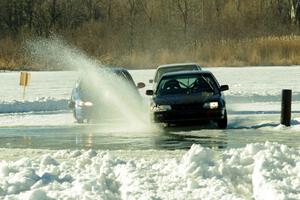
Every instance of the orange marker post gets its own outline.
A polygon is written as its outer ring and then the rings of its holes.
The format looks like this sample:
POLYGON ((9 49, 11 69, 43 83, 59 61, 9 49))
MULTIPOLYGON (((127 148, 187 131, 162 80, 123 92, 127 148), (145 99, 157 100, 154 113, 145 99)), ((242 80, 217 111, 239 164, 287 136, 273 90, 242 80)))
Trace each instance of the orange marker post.
POLYGON ((20 75, 20 81, 19 85, 22 86, 23 86, 23 101, 25 98, 26 87, 29 85, 31 74, 29 72, 21 72, 20 75))

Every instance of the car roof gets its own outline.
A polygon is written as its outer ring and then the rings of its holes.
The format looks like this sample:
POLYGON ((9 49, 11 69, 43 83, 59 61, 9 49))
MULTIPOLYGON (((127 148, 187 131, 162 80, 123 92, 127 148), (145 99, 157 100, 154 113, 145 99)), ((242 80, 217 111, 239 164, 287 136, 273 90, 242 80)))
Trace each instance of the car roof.
POLYGON ((168 77, 180 75, 194 75, 209 74, 213 74, 209 71, 178 71, 176 72, 169 72, 164 74, 161 78, 166 77, 168 77))
POLYGON ((213 74, 209 71, 190 71, 186 70, 188 71, 184 71, 170 72, 166 73, 161 76, 160 80, 166 77, 169 77, 181 75, 200 75, 207 74, 211 75, 213 74))
POLYGON ((114 72, 128 72, 128 70, 124 68, 120 67, 101 67, 103 68, 99 68, 98 67, 99 71, 104 70, 106 70, 114 72))
POLYGON ((174 67, 185 66, 189 66, 193 65, 196 66, 201 67, 198 63, 175 63, 171 64, 167 64, 159 65, 157 68, 157 69, 162 68, 169 68, 174 67))
MULTIPOLYGON (((96 72, 97 71, 99 73, 106 72, 118 75, 119 74, 123 73, 122 72, 128 75, 132 78, 130 73, 129 73, 127 69, 120 67, 112 67, 108 66, 110 67, 101 67, 97 68, 96 72)), ((81 77, 80 76, 78 81, 84 80, 85 78, 85 76, 81 77)))

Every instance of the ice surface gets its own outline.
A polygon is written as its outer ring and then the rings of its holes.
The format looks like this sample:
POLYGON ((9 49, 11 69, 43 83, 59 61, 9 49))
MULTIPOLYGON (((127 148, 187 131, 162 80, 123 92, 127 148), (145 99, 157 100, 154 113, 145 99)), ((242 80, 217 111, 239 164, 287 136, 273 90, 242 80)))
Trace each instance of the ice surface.
POLYGON ((39 98, 34 101, 16 101, 16 100, 8 102, 9 101, 4 102, 0 102, 0 113, 18 113, 29 112, 54 111, 58 111, 65 110, 63 111, 69 110, 68 105, 68 100, 62 99, 58 99, 58 100, 51 98, 39 98))
MULTIPOLYGON (((300 129, 300 91, 299 66, 289 67, 220 68, 209 68, 215 75, 221 84, 229 84, 230 90, 225 92, 229 117, 229 129, 224 142, 228 148, 218 151, 198 145, 194 145, 187 151, 141 150, 132 151, 128 150, 118 151, 109 150, 105 151, 97 150, 65 150, 55 151, 36 149, 1 149, 0 174, 0 199, 113 199, 254 199, 258 200, 267 199, 300 199, 300 151, 297 147, 300 129), (293 89, 293 118, 291 127, 279 126, 281 89, 293 89), (284 139, 286 144, 292 143, 291 147, 278 143, 264 142, 276 138, 281 142, 284 134, 289 136, 284 139), (234 142, 239 142, 246 145, 242 148, 234 148, 234 142), (261 142, 247 144, 249 140, 261 142)), ((67 108, 67 102, 70 97, 70 93, 77 76, 76 72, 32 72, 32 80, 26 91, 26 99, 22 101, 22 88, 18 86, 19 72, 14 72, 0 73, 1 96, 0 111, 0 127, 6 130, 16 127, 31 126, 73 126, 76 130, 79 126, 74 121, 72 114, 67 108)), ((143 96, 146 89, 152 86, 147 82, 154 75, 154 70, 130 70, 136 82, 144 81, 148 86, 140 91, 143 96)), ((183 131, 182 135, 199 134, 199 132, 183 131)), ((213 139, 216 130, 207 130, 213 139)), ((24 140, 28 141, 24 129, 17 134, 24 134, 24 140)), ((41 146, 44 141, 42 135, 38 135, 41 146)), ((220 135, 216 134, 216 141, 220 135)))
MULTIPOLYGON (((293 89, 293 110, 300 110, 300 94, 299 81, 300 71, 298 66, 292 67, 262 67, 240 68, 204 68, 213 72, 220 83, 221 84, 229 84, 230 90, 225 92, 226 96, 228 109, 232 111, 279 111, 280 108, 281 94, 282 89, 293 89)), ((73 86, 78 77, 78 73, 73 71, 58 72, 32 72, 30 84, 26 90, 26 98, 24 104, 21 106, 23 88, 18 85, 19 77, 19 72, 12 72, 0 73, 1 97, 0 112, 14 112, 14 110, 8 108, 10 105, 17 104, 15 112, 25 110, 30 110, 35 111, 33 107, 38 107, 37 110, 41 110, 38 105, 43 99, 48 101, 49 105, 43 104, 43 107, 52 110, 65 109, 62 104, 68 100, 73 86), (53 101, 57 101, 57 109, 52 105, 53 101), (37 105, 31 106, 36 102, 37 105)), ((140 90, 141 94, 145 97, 145 90, 153 87, 148 80, 153 78, 155 70, 129 70, 136 82, 145 82, 147 87, 140 90)))
MULTIPOLYGON (((6 160, 0 161, 0 197, 6 199, 102 199, 226 199, 230 200, 235 199, 300 199, 300 150, 275 143, 263 143, 249 144, 243 148, 226 150, 220 153, 198 145, 194 145, 185 153, 180 151, 174 152, 172 156, 168 156, 169 151, 145 151, 145 156, 141 156, 138 151, 127 151, 123 152, 111 151, 78 150, 72 151, 66 150, 42 152, 34 157, 24 158, 14 161, 6 160), (120 156, 123 154, 128 156, 120 156)), ((20 151, 16 149, 12 152, 20 151)))
MULTIPOLYGON (((18 84, 19 76, 19 72, 12 72, 0 73, 0 85, 3 87, 1 91, 0 110, 0 126, 29 125, 55 125, 55 123, 62 124, 75 124, 67 104, 70 98, 70 94, 79 73, 72 71, 60 71, 58 72, 32 72, 30 85, 26 90, 26 99, 22 101, 22 89, 18 84), (39 116, 41 120, 34 120, 39 116), (56 117, 55 112, 58 114, 56 117)), ((240 127, 239 121, 243 120, 243 116, 248 115, 252 116, 256 115, 267 114, 280 115, 280 95, 283 88, 293 89, 293 105, 292 103, 293 118, 299 117, 300 107, 300 90, 298 86, 300 84, 299 79, 300 71, 298 66, 292 67, 263 67, 241 68, 206 68, 213 72, 221 84, 229 84, 230 90, 225 92, 228 113, 235 120, 230 122, 230 127, 240 127)), ((146 99, 150 99, 145 94, 145 90, 153 87, 148 80, 153 78, 154 70, 129 70, 136 82, 142 82, 146 83, 146 87, 140 90, 141 95, 146 99)), ((279 120, 271 121, 267 119, 265 124, 278 124, 279 120)), ((250 127, 260 126, 262 122, 258 121, 250 125, 250 127)))
MULTIPOLYGON (((50 98, 59 100, 64 99, 69 99, 70 97, 71 90, 77 79, 77 73, 73 71, 54 71, 52 72, 31 72, 31 80, 28 86, 25 91, 25 100, 30 102, 37 101, 41 99, 48 99, 50 98)), ((23 87, 19 86, 19 80, 20 72, 2 72, 0 74, 1 102, 23 101, 23 87)))

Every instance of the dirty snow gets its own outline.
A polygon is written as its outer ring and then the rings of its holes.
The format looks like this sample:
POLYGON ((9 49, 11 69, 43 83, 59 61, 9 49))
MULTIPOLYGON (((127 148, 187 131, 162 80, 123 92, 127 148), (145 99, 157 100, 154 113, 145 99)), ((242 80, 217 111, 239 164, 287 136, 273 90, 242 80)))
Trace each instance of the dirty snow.
POLYGON ((0 161, 0 197, 6 199, 28 199, 32 200, 49 199, 225 199, 231 200, 236 199, 300 199, 300 149, 274 143, 267 142, 263 143, 249 144, 245 147, 237 149, 232 148, 219 153, 195 144, 187 152, 177 151, 175 156, 168 156, 168 151, 145 151, 144 157, 137 152, 130 152, 83 150, 65 150, 44 152, 39 156, 22 158, 15 161, 4 160, 0 161))

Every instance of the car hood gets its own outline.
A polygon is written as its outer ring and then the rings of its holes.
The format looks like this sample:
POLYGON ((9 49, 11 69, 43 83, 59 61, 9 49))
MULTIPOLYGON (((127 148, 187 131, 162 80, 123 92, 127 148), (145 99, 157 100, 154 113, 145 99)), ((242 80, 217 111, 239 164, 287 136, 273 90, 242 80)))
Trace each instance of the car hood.
POLYGON ((202 94, 179 95, 175 95, 161 96, 155 96, 153 99, 154 103, 158 105, 168 105, 187 104, 191 104, 202 103, 210 101, 218 101, 220 98, 220 94, 205 93, 201 93, 202 94))

